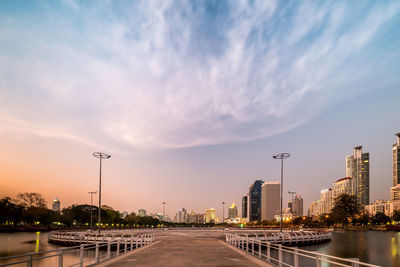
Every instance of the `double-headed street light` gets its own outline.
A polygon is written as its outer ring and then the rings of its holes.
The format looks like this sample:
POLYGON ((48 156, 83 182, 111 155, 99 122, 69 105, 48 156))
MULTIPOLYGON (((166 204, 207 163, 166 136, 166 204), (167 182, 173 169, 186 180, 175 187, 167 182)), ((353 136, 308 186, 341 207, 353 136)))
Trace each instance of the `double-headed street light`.
POLYGON ((103 159, 107 159, 111 157, 112 156, 102 152, 95 152, 94 151, 93 156, 100 159, 99 184, 99 204, 98 221, 98 232, 100 235, 101 221, 101 181, 102 165, 102 161, 103 159))
POLYGON ((90 208, 90 231, 92 231, 92 217, 93 203, 92 205, 93 199, 93 194, 96 194, 97 192, 98 191, 93 191, 91 192, 87 192, 89 193, 91 197, 90 208))
POLYGON ((289 153, 281 153, 274 156, 272 157, 275 159, 280 159, 281 161, 281 181, 280 198, 280 233, 282 233, 282 223, 283 219, 282 212, 282 207, 283 189, 283 160, 291 156, 290 155, 289 153))

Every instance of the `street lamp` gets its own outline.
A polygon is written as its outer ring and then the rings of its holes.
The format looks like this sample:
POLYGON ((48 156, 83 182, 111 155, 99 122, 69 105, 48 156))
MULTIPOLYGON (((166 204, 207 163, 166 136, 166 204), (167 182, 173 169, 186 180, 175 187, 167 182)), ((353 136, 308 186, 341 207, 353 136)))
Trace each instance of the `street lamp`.
POLYGON ((166 201, 162 202, 163 206, 163 221, 165 221, 165 206, 166 202, 164 202, 166 201))
POLYGON ((102 152, 95 152, 94 151, 93 156, 100 159, 99 176, 99 206, 98 223, 98 232, 100 235, 101 221, 101 177, 102 165, 102 161, 103 159, 107 159, 111 157, 111 155, 106 154, 102 152))
POLYGON ((224 202, 222 202, 223 208, 223 218, 222 223, 224 223, 224 207, 226 203, 224 202))
POLYGON ((282 213, 282 207, 283 189, 283 160, 290 157, 290 154, 288 153, 281 153, 274 156, 272 157, 275 159, 280 159, 281 161, 281 181, 280 198, 280 233, 282 233, 282 222, 283 218, 282 213))
POLYGON ((93 199, 93 194, 96 194, 97 192, 98 191, 93 191, 91 192, 87 192, 89 193, 91 198, 90 211, 90 230, 92 230, 92 217, 93 203, 92 205, 93 199))

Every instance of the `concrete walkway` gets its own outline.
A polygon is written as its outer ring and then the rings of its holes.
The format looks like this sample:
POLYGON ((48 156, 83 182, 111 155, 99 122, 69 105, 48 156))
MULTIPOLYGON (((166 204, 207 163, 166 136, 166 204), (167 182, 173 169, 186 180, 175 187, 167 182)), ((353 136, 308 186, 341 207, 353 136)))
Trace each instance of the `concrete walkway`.
POLYGON ((223 242, 224 238, 223 233, 187 231, 189 232, 172 232, 166 231, 156 233, 156 238, 159 242, 148 247, 139 248, 137 251, 133 251, 126 255, 118 257, 108 262, 103 263, 97 266, 111 267, 146 266, 188 266, 192 267, 199 266, 216 266, 220 267, 225 266, 272 266, 255 257, 230 246, 223 242))

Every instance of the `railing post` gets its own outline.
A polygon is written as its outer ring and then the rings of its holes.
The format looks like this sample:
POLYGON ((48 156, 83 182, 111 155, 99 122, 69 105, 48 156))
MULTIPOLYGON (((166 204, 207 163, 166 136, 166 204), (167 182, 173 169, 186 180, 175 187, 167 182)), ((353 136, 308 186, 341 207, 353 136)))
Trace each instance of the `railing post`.
POLYGON ((33 258, 32 260, 32 255, 30 255, 28 256, 27 267, 32 267, 33 266, 32 263, 33 258))
POLYGON ((120 241, 118 238, 117 243, 117 251, 116 255, 119 256, 120 250, 120 241))
POLYGON ((294 252, 294 267, 299 267, 298 248, 293 248, 294 252))
POLYGON ((123 240, 125 241, 124 248, 124 253, 127 253, 127 240, 123 240))
POLYGON ((84 250, 84 246, 82 243, 80 246, 79 256, 80 254, 80 267, 83 267, 84 250))
POLYGON ((319 255, 317 255, 316 258, 316 267, 321 267, 321 260, 319 255))
POLYGON ((278 264, 279 262, 279 267, 283 266, 282 265, 282 245, 280 244, 278 245, 279 251, 279 261, 278 264))
POLYGON ((259 254, 258 257, 261 258, 263 258, 261 256, 261 252, 262 246, 261 248, 262 244, 261 240, 258 240, 259 249, 258 247, 259 252, 258 250, 259 254))
POLYGON ((97 263, 100 261, 99 254, 99 244, 100 243, 96 242, 95 253, 95 259, 97 263))
POLYGON ((250 238, 246 237, 246 252, 249 252, 249 239, 250 238))
MULTIPOLYGON (((359 267, 359 264, 357 263, 352 263, 352 267, 359 267)), ((353 259, 358 262, 359 262, 359 259, 353 259)))
POLYGON ((136 236, 135 241, 135 248, 138 248, 138 236, 136 236))
POLYGON ((267 242, 267 262, 270 262, 270 244, 271 243, 267 242))
POLYGON ((251 240, 252 246, 252 255, 254 255, 254 240, 255 239, 251 240))
POLYGON ((62 249, 58 251, 58 267, 63 267, 63 249, 62 249))
POLYGON ((133 240, 134 236, 132 234, 131 238, 130 247, 130 251, 134 250, 133 249, 133 240))
POLYGON ((107 242, 107 258, 110 258, 111 256, 111 242, 109 239, 107 242))

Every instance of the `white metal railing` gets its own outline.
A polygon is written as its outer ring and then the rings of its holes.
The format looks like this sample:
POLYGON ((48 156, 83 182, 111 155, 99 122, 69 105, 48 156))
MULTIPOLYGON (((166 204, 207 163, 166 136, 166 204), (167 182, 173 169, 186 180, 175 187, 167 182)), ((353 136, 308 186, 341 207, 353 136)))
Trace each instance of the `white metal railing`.
POLYGON ((259 239, 237 234, 227 234, 225 236, 225 242, 263 260, 267 262, 280 267, 284 266, 295 267, 299 267, 300 259, 310 259, 314 262, 316 267, 321 267, 323 263, 333 264, 331 266, 358 267, 364 266, 369 267, 379 267, 381 266, 361 262, 356 259, 348 259, 300 249, 296 247, 290 247, 259 239), (286 261, 284 260, 283 253, 287 253, 286 261))
POLYGON ((91 243, 87 244, 81 244, 77 246, 67 247, 46 251, 0 258, 0 267, 10 266, 14 265, 23 264, 28 267, 32 267, 34 262, 50 258, 57 258, 57 267, 67 267, 78 266, 82 267, 87 266, 107 260, 141 247, 148 245, 154 242, 154 234, 150 233, 138 235, 132 235, 130 239, 119 240, 121 239, 113 240, 109 239, 102 242, 91 243), (68 254, 76 254, 77 252, 80 258, 76 257, 76 262, 68 265, 64 263, 64 256, 68 254), (84 253, 90 250, 94 251, 94 257, 85 257, 84 253), (99 249, 105 249, 108 251, 102 255, 99 249))

